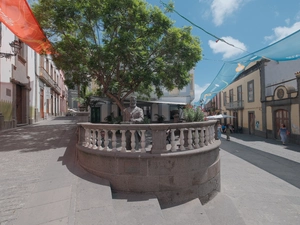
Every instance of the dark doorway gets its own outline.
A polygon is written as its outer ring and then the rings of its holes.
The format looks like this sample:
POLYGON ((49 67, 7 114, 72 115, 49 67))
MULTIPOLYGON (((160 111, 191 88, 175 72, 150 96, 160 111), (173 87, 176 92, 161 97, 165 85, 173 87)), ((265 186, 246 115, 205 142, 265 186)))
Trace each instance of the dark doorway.
POLYGON ((233 113, 234 119, 233 117, 233 122, 234 132, 238 132, 238 125, 239 127, 238 120, 238 113, 239 112, 235 111, 233 113))
POLYGON ((17 124, 22 124, 23 122, 23 110, 24 112, 23 105, 23 90, 22 86, 18 85, 16 85, 16 116, 17 124))
POLYGON ((249 134, 255 134, 255 117, 254 112, 249 112, 248 116, 249 130, 249 134))

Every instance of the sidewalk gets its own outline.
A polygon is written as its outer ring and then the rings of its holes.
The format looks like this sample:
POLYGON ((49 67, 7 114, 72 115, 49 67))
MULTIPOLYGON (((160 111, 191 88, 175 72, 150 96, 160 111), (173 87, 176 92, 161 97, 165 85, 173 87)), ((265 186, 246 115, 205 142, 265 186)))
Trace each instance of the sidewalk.
POLYGON ((288 225, 299 224, 300 218, 300 163, 300 146, 292 144, 288 144, 284 147, 279 140, 270 140, 244 134, 233 134, 230 141, 226 141, 226 135, 222 135, 221 154, 221 193, 216 196, 213 200, 204 206, 205 210, 213 224, 247 224, 252 225, 257 224, 270 225, 283 224, 288 225))
MULTIPOLYGON (((156 207, 157 202, 149 198, 146 206, 142 205, 142 199, 136 198, 130 201, 126 197, 118 198, 112 195, 109 184, 107 181, 87 173, 76 164, 74 147, 76 142, 76 124, 75 117, 59 117, 52 120, 42 121, 36 124, 17 128, 0 134, 0 225, 14 224, 31 225, 37 224, 52 225, 62 224, 66 225, 117 224, 128 224, 133 225, 142 223, 133 223, 126 215, 138 214, 140 208, 150 212, 147 207, 156 207), (127 211, 135 209, 137 213, 127 211)), ((221 225, 227 224, 231 225, 280 224, 291 225, 298 224, 300 220, 300 146, 289 144, 283 146, 278 140, 266 140, 259 137, 242 134, 233 134, 230 141, 226 141, 223 134, 220 153, 221 161, 221 192, 212 200, 203 207, 206 214, 210 221, 206 224, 221 225)), ((146 218, 154 218, 149 224, 160 225, 163 218, 168 213, 168 209, 162 213, 151 208, 151 213, 146 218), (157 218, 152 217, 157 214, 157 218)), ((188 209, 182 209, 177 212, 192 212, 188 209)), ((183 224, 179 222, 174 224, 183 224)))

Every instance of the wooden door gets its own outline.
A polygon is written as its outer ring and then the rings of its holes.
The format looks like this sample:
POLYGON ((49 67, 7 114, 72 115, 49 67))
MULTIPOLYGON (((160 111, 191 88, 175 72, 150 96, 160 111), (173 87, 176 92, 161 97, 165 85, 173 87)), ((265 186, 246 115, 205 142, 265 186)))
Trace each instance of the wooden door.
POLYGON ((281 109, 275 112, 275 132, 274 130, 276 138, 280 138, 278 136, 278 131, 280 128, 281 124, 285 124, 286 128, 290 131, 289 124, 289 112, 285 110, 281 109))
POLYGON ((40 117, 43 118, 44 118, 44 92, 41 88, 40 93, 40 117))

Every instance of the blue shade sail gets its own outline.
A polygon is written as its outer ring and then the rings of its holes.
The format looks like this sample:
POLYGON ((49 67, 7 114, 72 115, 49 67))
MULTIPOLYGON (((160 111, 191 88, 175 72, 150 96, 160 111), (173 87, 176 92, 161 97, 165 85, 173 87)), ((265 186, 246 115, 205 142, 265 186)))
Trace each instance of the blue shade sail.
POLYGON ((277 42, 262 49, 235 60, 228 62, 224 63, 218 74, 206 90, 201 94, 199 102, 197 102, 194 104, 200 106, 200 100, 202 104, 206 104, 217 94, 231 84, 234 80, 251 62, 258 61, 262 59, 267 59, 275 61, 287 61, 300 59, 300 29, 294 33, 284 38, 277 42))

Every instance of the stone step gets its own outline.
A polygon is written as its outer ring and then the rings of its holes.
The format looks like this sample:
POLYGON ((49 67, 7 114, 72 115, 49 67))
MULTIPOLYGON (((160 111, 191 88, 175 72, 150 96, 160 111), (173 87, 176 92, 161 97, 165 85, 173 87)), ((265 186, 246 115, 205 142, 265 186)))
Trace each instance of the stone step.
POLYGON ((181 225, 185 224, 190 225, 211 225, 211 223, 199 199, 195 199, 185 203, 171 207, 162 209, 162 212, 166 222, 165 224, 168 225, 181 225))
POLYGON ((210 220, 212 225, 220 225, 218 224, 227 225, 244 225, 246 224, 232 200, 227 195, 220 193, 218 193, 215 197, 203 206, 207 215, 210 220))
POLYGON ((116 218, 118 225, 164 225, 166 224, 158 201, 155 195, 147 194, 123 193, 113 193, 113 205, 116 218))
POLYGON ((101 224, 110 225, 118 225, 116 219, 113 205, 111 189, 109 181, 93 175, 86 172, 86 174, 82 174, 78 181, 76 193, 75 213, 74 217, 75 225, 80 225, 84 224, 95 225, 101 224))

